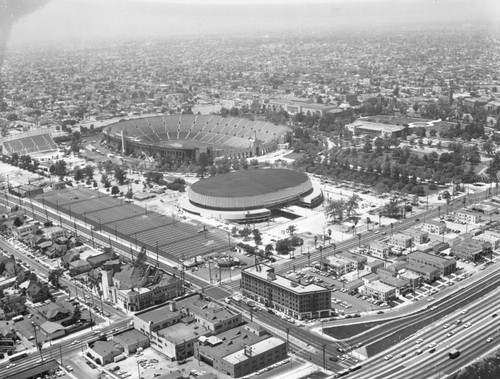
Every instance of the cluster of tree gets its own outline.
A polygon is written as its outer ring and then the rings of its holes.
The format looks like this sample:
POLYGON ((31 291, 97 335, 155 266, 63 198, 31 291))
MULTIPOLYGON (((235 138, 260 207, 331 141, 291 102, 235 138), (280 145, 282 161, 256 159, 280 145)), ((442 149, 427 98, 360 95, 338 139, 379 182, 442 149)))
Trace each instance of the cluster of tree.
POLYGON ((447 130, 440 131, 440 137, 448 139, 452 139, 460 138, 466 141, 470 141, 472 139, 476 139, 485 137, 484 128, 485 123, 479 123, 475 121, 463 125, 459 122, 456 123, 455 126, 451 127, 447 130))
POLYGON ((3 161, 12 165, 31 172, 35 172, 38 168, 40 164, 41 163, 37 160, 30 157, 32 156, 27 155, 23 155, 19 156, 17 153, 13 153, 10 157, 6 156, 3 160, 3 161))
MULTIPOLYGON (((88 185, 90 185, 93 180, 93 177, 94 169, 92 165, 86 165, 86 166, 82 168, 78 166, 75 167, 73 171, 73 177, 75 181, 75 182, 79 182, 85 180, 88 185)), ((97 184, 94 180, 95 186, 97 186, 97 184)))
POLYGON ((109 182, 108 176, 113 174, 116 181, 121 185, 125 183, 127 179, 127 174, 126 170, 119 165, 109 160, 99 164, 98 165, 99 170, 103 173, 102 181, 106 188, 106 183, 110 183, 109 182))
POLYGON ((338 200, 329 200, 325 208, 325 214, 327 218, 332 219, 334 223, 338 222, 342 223, 345 219, 350 219, 357 223, 358 219, 357 217, 352 217, 356 215, 356 211, 359 207, 359 202, 362 200, 360 196, 356 194, 354 194, 347 200, 342 199, 338 200))
POLYGON ((412 152, 408 147, 393 149, 392 154, 385 151, 380 155, 379 150, 369 152, 361 151, 355 148, 344 148, 336 147, 330 150, 327 156, 322 160, 311 154, 306 154, 294 162, 295 167, 302 170, 341 180, 362 183, 374 188, 380 193, 394 190, 421 195, 426 194, 423 185, 419 184, 418 179, 432 182, 429 189, 435 189, 435 183, 443 184, 450 181, 471 183, 480 179, 474 174, 472 166, 466 171, 466 159, 471 164, 475 162, 479 151, 473 147, 464 149, 461 144, 456 144, 450 152, 445 152, 439 155, 435 152, 421 156, 412 152))
POLYGON ((59 176, 60 178, 63 177, 68 174, 66 161, 62 160, 58 160, 49 167, 49 171, 51 175, 59 176))
POLYGON ((159 185, 163 185, 167 187, 167 189, 181 192, 185 192, 185 180, 182 178, 175 178, 173 182, 169 182, 163 178, 163 173, 155 171, 145 173, 145 179, 146 185, 150 185, 151 181, 152 182, 159 185))
POLYGON ((283 239, 277 241, 275 249, 278 254, 283 255, 287 254, 294 250, 296 246, 300 246, 304 243, 303 239, 297 236, 292 234, 290 237, 283 239))

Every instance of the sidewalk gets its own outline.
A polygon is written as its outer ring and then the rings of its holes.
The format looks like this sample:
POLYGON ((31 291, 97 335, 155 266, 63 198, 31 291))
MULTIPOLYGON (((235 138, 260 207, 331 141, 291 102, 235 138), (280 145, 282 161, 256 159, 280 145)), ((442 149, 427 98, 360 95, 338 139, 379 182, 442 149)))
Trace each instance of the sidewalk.
POLYGON ((311 363, 306 364, 298 367, 286 372, 280 373, 274 376, 269 377, 275 379, 299 379, 318 371, 324 371, 320 367, 316 365, 311 363))

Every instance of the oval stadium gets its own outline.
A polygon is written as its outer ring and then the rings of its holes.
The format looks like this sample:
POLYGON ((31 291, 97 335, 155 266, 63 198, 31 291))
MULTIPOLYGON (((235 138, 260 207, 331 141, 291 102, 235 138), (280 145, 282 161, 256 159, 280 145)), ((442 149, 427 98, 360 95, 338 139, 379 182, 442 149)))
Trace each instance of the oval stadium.
POLYGON ((256 169, 252 170, 244 170, 200 180, 192 185, 188 190, 187 195, 181 202, 181 206, 188 212, 210 218, 224 219, 242 223, 251 223, 268 220, 272 216, 273 212, 290 205, 297 205, 312 208, 322 203, 323 196, 320 188, 315 188, 307 175, 301 172, 284 169, 256 169))
POLYGON ((104 128, 104 135, 108 143, 118 149, 124 154, 132 154, 153 158, 158 155, 169 155, 181 160, 185 159, 197 161, 201 152, 210 153, 214 158, 225 156, 232 158, 248 158, 265 154, 276 149, 278 145, 285 142, 287 135, 292 129, 284 126, 262 121, 252 121, 247 119, 231 117, 223 117, 219 115, 183 115, 161 116, 121 120, 104 128))

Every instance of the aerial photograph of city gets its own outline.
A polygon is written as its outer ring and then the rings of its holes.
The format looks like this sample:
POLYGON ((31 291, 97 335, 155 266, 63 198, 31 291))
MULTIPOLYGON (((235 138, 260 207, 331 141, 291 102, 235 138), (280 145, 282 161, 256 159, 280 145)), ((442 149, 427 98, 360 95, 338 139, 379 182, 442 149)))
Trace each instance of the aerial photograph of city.
POLYGON ((335 379, 499 379, 500 367, 500 0, 0 0, 0 379, 335 379))

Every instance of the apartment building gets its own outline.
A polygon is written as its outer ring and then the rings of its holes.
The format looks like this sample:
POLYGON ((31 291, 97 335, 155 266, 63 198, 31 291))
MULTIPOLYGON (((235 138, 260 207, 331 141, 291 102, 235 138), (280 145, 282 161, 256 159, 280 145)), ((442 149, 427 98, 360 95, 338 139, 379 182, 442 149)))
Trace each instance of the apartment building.
POLYGON ((431 254, 418 251, 408 254, 408 263, 415 265, 423 265, 434 268, 439 270, 440 276, 445 276, 450 274, 456 271, 456 261, 451 258, 445 258, 431 254))
POLYGON ((331 305, 331 291, 315 284, 311 284, 303 285, 297 282, 276 274, 273 268, 267 265, 259 264, 242 270, 240 286, 243 294, 268 306, 283 312, 288 315, 297 319, 324 317, 330 315, 331 305))
POLYGON ((432 220, 428 220, 422 224, 422 231, 424 231, 430 234, 432 234, 441 235, 445 233, 446 229, 446 224, 443 222, 439 222, 432 220))

